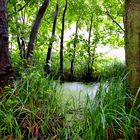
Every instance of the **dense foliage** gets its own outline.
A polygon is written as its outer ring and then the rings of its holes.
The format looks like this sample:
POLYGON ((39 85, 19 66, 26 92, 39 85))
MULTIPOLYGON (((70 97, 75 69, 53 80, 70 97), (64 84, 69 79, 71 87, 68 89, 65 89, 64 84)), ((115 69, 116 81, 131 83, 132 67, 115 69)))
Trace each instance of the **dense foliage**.
POLYGON ((11 91, 8 91, 1 95, 0 108, 0 129, 1 127, 0 136, 3 139, 43 139, 41 140, 50 139, 68 139, 72 140, 83 139, 103 139, 101 140, 109 139, 107 140, 120 138, 123 139, 137 139, 139 135, 140 120, 139 119, 139 108, 135 108, 136 102, 136 97, 131 97, 133 104, 132 108, 128 111, 126 111, 125 104, 126 97, 124 93, 125 93, 124 82, 124 78, 121 77, 113 78, 109 81, 102 80, 100 84, 99 88, 94 99, 89 96, 83 99, 83 96, 77 95, 78 99, 72 96, 68 96, 62 89, 59 83, 55 81, 44 78, 43 73, 32 67, 22 73, 20 79, 15 82, 15 89, 11 91))
POLYGON ((79 139, 88 140, 106 140, 121 139, 132 140, 139 139, 140 122, 139 111, 139 100, 137 99, 138 93, 134 96, 130 96, 128 92, 126 94, 125 80, 127 76, 124 69, 125 63, 116 58, 113 58, 97 51, 96 49, 108 47, 112 49, 117 48, 124 47, 124 29, 123 25, 124 9, 124 0, 118 0, 60 0, 7 0, 8 18, 10 56, 15 78, 14 87, 6 86, 0 95, 0 139, 20 139, 18 140, 28 139, 47 140, 45 139, 58 140, 75 140, 79 139), (91 98, 87 92, 87 96, 81 96, 81 92, 77 93, 78 95, 74 97, 66 93, 63 89, 63 83, 61 81, 60 73, 64 73, 64 80, 69 81, 95 82, 99 82, 99 86, 95 98, 91 98), (27 56, 30 47, 31 33, 34 37, 32 43, 33 47, 30 56, 30 60, 27 56), (127 99, 131 100, 131 108, 125 105, 127 99), (39 22, 36 29, 33 28, 38 18, 39 22), (49 65, 49 75, 45 66, 49 65), (44 9, 43 4, 47 4, 44 9), (62 64, 65 68, 61 67, 62 64), (50 57, 48 58, 48 52, 50 57))
MULTIPOLYGON (((64 27, 65 25, 64 36, 64 64, 64 73, 68 74, 64 76, 66 80, 73 80, 77 79, 76 71, 78 70, 80 65, 83 67, 81 72, 86 74, 82 77, 90 81, 93 80, 97 73, 95 69, 96 58, 101 55, 96 51, 98 47, 104 47, 109 46, 115 48, 122 47, 124 46, 123 31, 123 18, 124 14, 123 3, 124 2, 115 0, 114 2, 108 0, 108 1, 89 0, 85 1, 81 0, 76 1, 68 0, 68 7, 65 15, 65 19, 64 27), (74 76, 71 74, 74 73, 74 76)), ((59 63, 61 64, 63 63, 59 56, 60 37, 62 28, 61 26, 62 18, 63 11, 65 7, 65 1, 59 1, 51 0, 43 18, 35 43, 35 48, 33 51, 34 55, 41 52, 44 58, 38 58, 40 59, 44 59, 44 68, 48 48, 53 47, 51 53, 52 59, 46 62, 49 65, 55 66, 56 68, 52 68, 52 73, 53 71, 59 76, 59 70, 62 67, 59 67, 59 63), (55 7, 57 3, 59 7, 58 19, 56 23, 56 34, 53 36, 51 36, 54 17, 56 13, 55 7), (53 41, 53 46, 52 46, 48 45, 53 41), (58 61, 57 68, 55 65, 58 61)), ((23 58, 27 57, 26 51, 28 50, 28 45, 31 29, 34 23, 36 16, 43 1, 41 0, 33 1, 35 0, 23 1, 25 0, 20 1, 16 0, 13 1, 9 0, 8 3, 9 27, 10 39, 12 51, 14 50, 20 54, 25 53, 23 58), (21 46, 26 50, 22 51, 20 44, 24 44, 21 46)), ((40 62, 37 64, 40 65, 40 62)))

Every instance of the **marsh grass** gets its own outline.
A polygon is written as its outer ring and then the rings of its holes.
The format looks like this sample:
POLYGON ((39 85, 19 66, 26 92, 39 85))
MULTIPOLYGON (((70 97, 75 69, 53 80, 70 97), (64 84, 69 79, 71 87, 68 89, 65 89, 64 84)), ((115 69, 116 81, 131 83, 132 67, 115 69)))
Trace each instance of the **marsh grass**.
MULTIPOLYGON (((70 126, 66 128, 65 129, 65 136, 63 136, 63 138, 67 137, 67 139, 78 140, 76 139, 97 140, 112 140, 116 139, 131 140, 137 140, 139 136, 140 121, 139 118, 139 113, 138 111, 139 107, 138 105, 136 109, 136 97, 129 97, 134 105, 127 111, 125 104, 126 99, 125 88, 123 78, 114 78, 109 81, 101 81, 100 86, 97 92, 95 99, 91 99, 88 95, 83 106, 75 106, 76 103, 71 104, 76 107, 73 109, 73 117, 71 120, 70 126)), ((139 103, 138 99, 137 101, 137 105, 139 103)))
POLYGON ((6 139, 11 138, 20 140, 27 139, 39 139, 43 140, 50 139, 54 138, 62 140, 99 140, 103 140, 120 139, 133 140, 137 139, 139 131, 140 126, 139 113, 138 111, 140 106, 135 106, 140 102, 134 97, 128 97, 132 100, 133 104, 130 110, 126 111, 125 103, 126 99, 125 92, 125 88, 123 78, 119 77, 117 78, 113 78, 109 81, 100 80, 100 86, 94 99, 88 96, 83 100, 79 92, 78 98, 72 97, 65 98, 65 96, 68 96, 56 87, 61 85, 48 78, 44 78, 44 75, 42 73, 29 68, 29 69, 21 73, 21 78, 15 82, 15 88, 0 95, 0 139, 6 139))
POLYGON ((37 72, 33 72, 30 70, 28 71, 23 73, 21 79, 15 82, 15 89, 8 92, 3 93, 0 98, 1 98, 0 105, 1 103, 0 110, 0 138, 3 138, 9 136, 19 139, 31 139, 35 137, 37 139, 44 139, 47 137, 51 137, 55 135, 57 135, 60 130, 59 128, 64 126, 63 125, 64 115, 63 116, 64 109, 63 111, 63 106, 61 106, 61 98, 60 94, 56 91, 56 85, 49 79, 48 81, 47 79, 42 77, 42 75, 37 72))
POLYGON ((84 132, 85 130, 84 137, 87 139, 96 139, 101 140, 106 139, 110 140, 111 139, 120 139, 118 138, 130 140, 132 139, 136 139, 137 135, 135 129, 140 127, 140 124, 138 108, 135 108, 136 98, 137 97, 130 97, 133 104, 132 108, 128 111, 126 111, 125 100, 126 102, 126 96, 125 91, 124 82, 122 78, 114 78, 110 80, 112 81, 106 82, 101 82, 99 90, 97 92, 96 98, 92 100, 93 99, 88 98, 87 101, 85 108, 85 119, 84 128, 85 126, 84 132))

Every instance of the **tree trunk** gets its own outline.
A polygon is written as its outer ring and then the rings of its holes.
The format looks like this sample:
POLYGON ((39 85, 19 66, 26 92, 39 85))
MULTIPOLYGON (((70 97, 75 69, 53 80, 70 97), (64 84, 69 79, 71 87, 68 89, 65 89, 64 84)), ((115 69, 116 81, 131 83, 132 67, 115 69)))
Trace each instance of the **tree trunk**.
POLYGON ((25 40, 22 36, 21 40, 21 44, 22 54, 22 58, 25 59, 26 57, 26 50, 25 45, 26 47, 25 40))
POLYGON ((63 50, 64 46, 63 48, 64 36, 65 23, 64 25, 65 20, 65 16, 67 8, 68 2, 67 0, 66 1, 65 8, 63 13, 62 20, 62 26, 61 35, 60 48, 60 80, 62 80, 63 82, 64 78, 64 63, 63 65, 64 61, 63 50))
POLYGON ((90 78, 91 74, 92 70, 91 72, 91 34, 92 30, 93 18, 93 14, 92 12, 90 23, 89 35, 88 40, 88 68, 87 77, 90 78))
POLYGON ((0 0, 0 90, 1 88, 0 93, 2 89, 3 90, 5 86, 10 85, 11 85, 11 82, 13 82, 13 70, 12 70, 10 61, 9 56, 8 39, 8 29, 7 20, 8 22, 7 15, 6 4, 7 4, 6 0, 0 0))
POLYGON ((41 7, 40 8, 35 20, 34 24, 31 30, 30 38, 27 48, 28 49, 27 52, 27 57, 28 61, 30 59, 32 59, 33 52, 34 48, 35 41, 39 28, 44 14, 49 4, 50 0, 44 0, 44 1, 41 7))
POLYGON ((18 35, 17 40, 19 48, 20 54, 21 59, 25 59, 26 57, 25 45, 25 41, 23 37, 21 39, 18 35))
MULTIPOLYGON (((126 45, 125 49, 126 57, 126 66, 127 78, 126 83, 127 87, 127 91, 130 91, 132 95, 136 95, 137 92, 140 87, 140 21, 140 0, 126 0, 125 3, 125 21, 124 19, 125 27, 125 41, 126 45)), ((138 94, 139 99, 140 98, 140 94, 138 94)))
POLYGON ((71 75, 70 76, 71 80, 73 80, 74 74, 74 64, 75 58, 75 54, 77 42, 78 37, 77 39, 78 33, 78 27, 79 17, 77 21, 76 20, 76 25, 75 36, 73 46, 74 47, 72 60, 71 61, 71 75))
POLYGON ((47 55, 46 62, 44 70, 46 73, 46 75, 51 75, 51 60, 52 48, 55 36, 56 26, 58 13, 59 11, 59 6, 60 5, 56 4, 56 9, 53 23, 52 33, 51 38, 49 44, 47 55))

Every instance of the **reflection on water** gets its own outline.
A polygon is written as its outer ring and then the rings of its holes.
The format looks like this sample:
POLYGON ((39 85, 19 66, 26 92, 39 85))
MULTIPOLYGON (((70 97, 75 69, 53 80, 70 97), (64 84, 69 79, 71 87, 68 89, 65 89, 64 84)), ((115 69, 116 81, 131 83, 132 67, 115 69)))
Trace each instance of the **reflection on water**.
POLYGON ((61 85, 61 89, 63 93, 68 93, 69 95, 76 96, 77 93, 77 96, 79 92, 81 96, 84 96, 89 95, 89 97, 94 98, 96 94, 97 90, 99 87, 99 83, 85 84, 86 83, 76 82, 66 82, 62 84, 61 85))

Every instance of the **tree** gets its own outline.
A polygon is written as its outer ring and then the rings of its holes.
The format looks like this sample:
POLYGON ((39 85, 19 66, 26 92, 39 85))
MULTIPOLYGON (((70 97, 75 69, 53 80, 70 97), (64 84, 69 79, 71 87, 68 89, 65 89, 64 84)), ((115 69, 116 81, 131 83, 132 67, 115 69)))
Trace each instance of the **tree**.
POLYGON ((76 26, 74 39, 73 44, 73 52, 71 62, 70 75, 70 79, 73 80, 74 76, 74 64, 75 58, 76 48, 78 40, 78 23, 80 18, 78 18, 76 22, 76 26))
POLYGON ((25 43, 25 39, 22 37, 21 39, 18 35, 17 39, 20 52, 20 55, 21 59, 25 59, 26 58, 26 54, 25 43))
POLYGON ((63 51, 64 46, 63 45, 64 41, 64 37, 65 23, 65 17, 67 9, 68 3, 68 1, 66 0, 66 2, 62 17, 62 24, 61 35, 60 48, 60 78, 63 82, 64 78, 64 64, 63 66, 64 61, 64 57, 63 54, 64 56, 63 51))
POLYGON ((50 0, 44 0, 44 1, 41 7, 40 8, 35 20, 34 24, 31 30, 30 39, 28 45, 27 58, 30 59, 32 58, 32 55, 33 53, 35 40, 40 26, 43 16, 49 4, 50 0))
POLYGON ((11 65, 9 56, 8 39, 8 29, 7 20, 8 22, 7 15, 7 10, 6 8, 7 4, 6 0, 0 0, 0 88, 3 89, 4 89, 4 87, 10 84, 13 80, 13 71, 11 65))
POLYGON ((90 68, 92 68, 91 63, 91 36, 92 32, 93 18, 93 14, 92 12, 90 23, 89 33, 88 42, 88 66, 87 77, 89 77, 89 79, 92 73, 92 69, 90 68))
MULTIPOLYGON (((137 90, 140 88, 140 26, 139 22, 140 18, 140 0, 125 0, 125 21, 124 19, 125 27, 125 42, 126 48, 125 46, 126 59, 126 63, 127 81, 126 79, 127 89, 132 93, 130 94, 136 95, 136 93, 140 92, 140 91, 137 90)), ((140 94, 138 94, 138 98, 140 98, 140 94)))
MULTIPOLYGON (((39 15, 42 14, 40 9, 41 9, 40 5, 43 5, 44 0, 38 0, 40 1, 32 0, 24 0, 22 1, 18 0, 14 1, 10 0, 8 2, 8 12, 10 17, 8 25, 9 28, 10 38, 13 44, 17 46, 17 52, 20 53, 21 58, 25 59, 27 56, 25 53, 30 52, 27 59, 31 58, 34 51, 34 57, 36 58, 36 54, 42 53, 41 57, 37 59, 33 59, 38 61, 43 60, 46 56, 42 51, 46 49, 48 50, 47 58, 46 59, 45 66, 44 70, 49 74, 52 69, 54 73, 57 73, 60 65, 63 67, 66 62, 65 71, 70 70, 69 74, 73 77, 74 73, 77 73, 78 66, 83 67, 84 71, 83 78, 90 73, 94 76, 94 69, 96 72, 96 66, 94 62, 96 62, 95 55, 97 55, 96 50, 97 46, 106 46, 106 45, 114 47, 115 46, 120 46, 122 45, 119 39, 123 37, 120 34, 120 30, 117 26, 116 22, 121 24, 120 16, 118 19, 118 14, 120 15, 120 8, 114 11, 114 6, 118 5, 119 1, 112 2, 112 0, 103 1, 93 0, 83 1, 85 0, 79 0, 75 1, 71 0, 68 1, 69 7, 66 12, 67 19, 64 16, 65 23, 64 27, 66 32, 69 31, 65 28, 73 28, 79 17, 77 36, 76 34, 76 30, 71 30, 71 33, 69 35, 73 32, 70 42, 70 47, 67 46, 62 48, 62 44, 66 44, 64 43, 67 42, 67 38, 64 34, 64 30, 62 30, 62 19, 60 18, 57 19, 57 29, 54 34, 58 35, 63 32, 64 38, 60 37, 61 41, 57 37, 55 39, 52 33, 52 25, 55 20, 55 14, 53 17, 54 10, 57 2, 59 2, 60 9, 59 10, 60 14, 64 13, 63 7, 66 0, 58 1, 60 0, 52 0, 50 4, 47 8, 47 14, 44 14, 40 20, 42 20, 41 24, 38 24, 38 26, 35 26, 35 21, 37 24, 39 15), (55 60, 56 55, 55 55, 58 50, 58 45, 57 45, 59 41, 61 42, 61 48, 60 55, 63 61, 59 62, 58 55, 55 60), (52 53, 54 53, 52 59, 54 63, 53 63, 51 68, 50 62, 52 53), (54 41, 57 42, 53 48, 49 46, 52 46, 54 41), (56 67, 54 66, 56 59, 58 60, 56 67), (93 21, 92 26, 90 26, 91 22, 91 18, 93 21), (90 36, 88 40, 88 33, 92 34, 90 36), (33 25, 32 29, 30 34, 31 25, 33 25), (63 41, 65 37, 65 42, 63 41), (31 46, 30 43, 27 42, 31 42, 31 46), (78 62, 80 59, 80 63, 78 62), (92 29, 92 31, 89 30, 92 29), (36 46, 36 48, 33 47, 36 46)), ((62 75, 64 75, 64 70, 62 70, 62 75)))
POLYGON ((54 18, 53 24, 52 31, 51 39, 50 40, 47 54, 45 67, 44 70, 46 72, 46 76, 47 75, 51 74, 51 60, 52 48, 55 37, 56 26, 58 13, 59 11, 59 6, 57 2, 56 7, 54 18))

